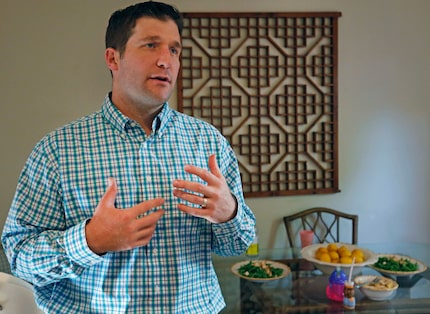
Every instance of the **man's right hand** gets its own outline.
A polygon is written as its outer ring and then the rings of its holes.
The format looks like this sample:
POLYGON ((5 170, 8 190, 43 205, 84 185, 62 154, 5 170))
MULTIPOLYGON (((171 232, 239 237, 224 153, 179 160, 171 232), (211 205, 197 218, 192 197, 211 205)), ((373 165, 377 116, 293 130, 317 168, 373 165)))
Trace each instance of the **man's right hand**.
POLYGON ((141 215, 151 209, 160 206, 164 204, 164 198, 159 198, 148 200, 126 209, 117 209, 114 204, 117 191, 117 186, 114 178, 109 178, 109 185, 107 190, 97 207, 93 216, 86 226, 85 230, 87 243, 90 249, 97 254, 103 254, 110 251, 123 251, 148 244, 151 239, 157 223, 159 219, 163 216, 164 210, 160 209, 145 216, 141 215))

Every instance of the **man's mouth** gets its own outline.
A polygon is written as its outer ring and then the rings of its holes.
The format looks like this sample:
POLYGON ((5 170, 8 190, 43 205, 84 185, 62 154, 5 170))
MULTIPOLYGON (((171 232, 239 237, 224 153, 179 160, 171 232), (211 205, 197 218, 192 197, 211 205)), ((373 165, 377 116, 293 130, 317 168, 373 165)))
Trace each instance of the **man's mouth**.
POLYGON ((155 76, 153 77, 152 78, 152 79, 157 80, 164 82, 170 82, 170 81, 169 77, 165 76, 155 76))

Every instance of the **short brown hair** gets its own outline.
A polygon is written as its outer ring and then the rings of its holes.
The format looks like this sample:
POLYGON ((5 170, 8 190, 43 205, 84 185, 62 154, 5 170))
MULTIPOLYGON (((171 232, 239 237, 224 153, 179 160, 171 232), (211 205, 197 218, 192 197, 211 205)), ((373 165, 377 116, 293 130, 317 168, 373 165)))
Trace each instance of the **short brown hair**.
POLYGON ((183 18, 181 13, 174 7, 164 3, 152 1, 139 3, 117 11, 112 14, 109 20, 108 26, 106 30, 105 43, 106 48, 113 48, 119 51, 121 56, 125 50, 126 44, 131 35, 136 24, 136 20, 142 17, 151 17, 163 20, 171 19, 176 23, 180 35, 182 34, 183 26, 183 18))

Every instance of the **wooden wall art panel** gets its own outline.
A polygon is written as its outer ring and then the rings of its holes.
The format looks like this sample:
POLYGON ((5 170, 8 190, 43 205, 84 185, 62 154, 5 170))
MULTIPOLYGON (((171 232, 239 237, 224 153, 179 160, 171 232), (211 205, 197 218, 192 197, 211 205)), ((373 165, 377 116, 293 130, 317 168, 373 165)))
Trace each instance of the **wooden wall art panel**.
POLYGON ((304 13, 184 13, 183 49, 181 59, 181 69, 178 81, 178 110, 202 119, 216 126, 230 142, 238 157, 245 197, 258 197, 280 195, 294 195, 339 192, 338 180, 338 24, 339 12, 308 12, 304 13))

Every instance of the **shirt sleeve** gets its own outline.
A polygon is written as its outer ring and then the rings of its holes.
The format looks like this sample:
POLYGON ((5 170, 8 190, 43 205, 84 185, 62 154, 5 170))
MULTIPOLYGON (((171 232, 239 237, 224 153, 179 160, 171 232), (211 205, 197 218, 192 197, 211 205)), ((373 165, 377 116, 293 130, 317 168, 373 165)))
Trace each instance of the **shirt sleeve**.
POLYGON ((17 189, 5 225, 2 236, 2 242, 11 267, 12 273, 21 278, 35 285, 42 286, 67 278, 72 278, 78 276, 88 267, 104 259, 92 252, 87 245, 85 234, 85 221, 77 225, 71 226, 67 225, 62 203, 62 199, 58 171, 55 161, 55 155, 48 152, 54 151, 46 138, 36 146, 26 163, 19 179, 17 189))
POLYGON ((252 211, 246 204, 243 194, 241 178, 237 160, 233 150, 226 140, 224 139, 221 146, 222 150, 218 157, 218 164, 230 188, 231 192, 236 199, 238 208, 236 216, 228 222, 213 225, 214 239, 214 253, 222 256, 239 255, 245 251, 252 241, 255 236, 255 217, 252 211))

